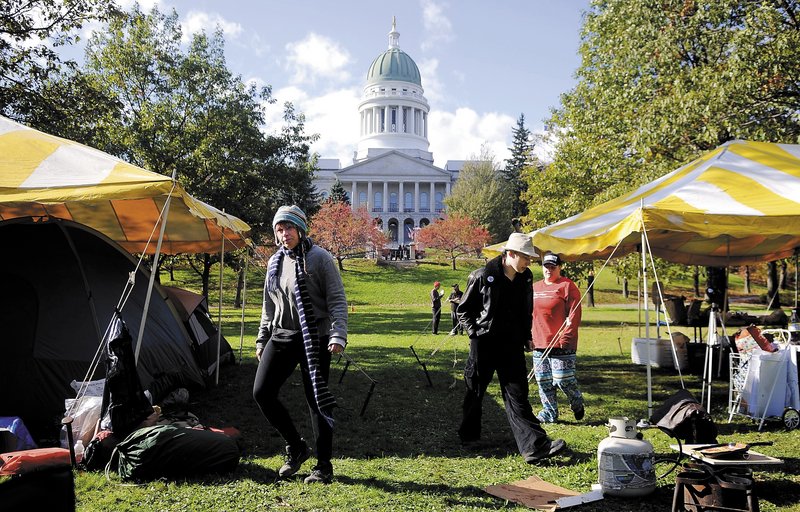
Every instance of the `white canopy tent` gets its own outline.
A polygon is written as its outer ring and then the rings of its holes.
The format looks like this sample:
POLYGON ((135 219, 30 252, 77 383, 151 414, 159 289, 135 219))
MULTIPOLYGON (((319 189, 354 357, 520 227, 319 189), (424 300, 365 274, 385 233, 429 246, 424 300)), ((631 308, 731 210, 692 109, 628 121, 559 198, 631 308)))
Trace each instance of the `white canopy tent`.
MULTIPOLYGON (((735 140, 722 145, 670 173, 631 192, 578 214, 530 233, 537 251, 553 251, 568 261, 586 261, 642 252, 643 268, 647 268, 646 250, 668 261, 690 265, 720 266, 741 265, 773 261, 795 255, 800 247, 800 145, 781 144, 735 140)), ((498 254, 502 243, 486 248, 486 254, 498 254)), ((650 372, 648 364, 648 394, 650 390, 650 372)))

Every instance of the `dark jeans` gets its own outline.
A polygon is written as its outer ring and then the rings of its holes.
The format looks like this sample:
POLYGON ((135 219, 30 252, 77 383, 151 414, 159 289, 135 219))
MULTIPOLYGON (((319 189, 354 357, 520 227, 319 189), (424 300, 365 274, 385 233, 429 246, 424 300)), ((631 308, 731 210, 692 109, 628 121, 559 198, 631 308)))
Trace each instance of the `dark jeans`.
POLYGON ((459 333, 463 334, 464 330, 462 325, 460 324, 456 311, 451 311, 451 319, 453 326, 452 332, 455 334, 459 333))
POLYGON ((432 334, 438 334, 439 325, 441 317, 441 308, 432 308, 432 334))
MULTIPOLYGON (((263 414, 269 422, 280 434, 289 446, 295 447, 300 444, 301 438, 287 410, 278 398, 278 394, 281 387, 299 364, 307 403, 310 411, 317 435, 316 441, 316 454, 319 466, 331 467, 333 429, 318 412, 309 375, 308 367, 302 337, 299 335, 287 341, 278 341, 271 339, 264 348, 254 381, 253 396, 263 414)), ((322 336, 320 340, 319 367, 327 382, 332 354, 327 350, 328 336, 322 336)))
POLYGON ((519 452, 524 456, 530 455, 547 443, 549 438, 533 413, 528 397, 529 388, 524 350, 521 343, 517 346, 508 346, 508 342, 504 340, 481 338, 483 339, 470 339, 470 350, 464 373, 466 392, 463 404, 463 418, 458 433, 463 442, 480 439, 481 432, 482 402, 487 388, 496 371, 500 384, 507 417, 517 444, 519 452))

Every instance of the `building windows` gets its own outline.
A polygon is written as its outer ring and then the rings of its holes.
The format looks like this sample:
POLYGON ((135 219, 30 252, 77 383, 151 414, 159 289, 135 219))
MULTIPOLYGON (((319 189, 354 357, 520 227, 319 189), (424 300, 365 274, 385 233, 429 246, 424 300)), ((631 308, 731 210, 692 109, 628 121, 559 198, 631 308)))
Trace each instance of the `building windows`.
POLYGON ((413 212, 414 210, 414 198, 412 193, 410 192, 405 192, 404 197, 404 212, 413 212))
POLYGON ((441 213, 444 209, 443 199, 444 199, 443 193, 439 192, 436 192, 435 197, 435 212, 437 213, 441 213))
POLYGON ((358 205, 356 206, 367 206, 367 193, 362 191, 363 192, 359 192, 358 201, 358 205))
POLYGON ((388 212, 397 212, 399 211, 398 202, 398 194, 393 192, 389 194, 389 203, 388 208, 389 208, 388 212))
POLYGON ((383 196, 381 192, 375 192, 374 195, 374 202, 373 211, 376 212, 382 212, 383 210, 383 196))
POLYGON ((420 203, 418 211, 423 212, 430 212, 430 205, 429 196, 427 192, 421 192, 419 196, 420 203))

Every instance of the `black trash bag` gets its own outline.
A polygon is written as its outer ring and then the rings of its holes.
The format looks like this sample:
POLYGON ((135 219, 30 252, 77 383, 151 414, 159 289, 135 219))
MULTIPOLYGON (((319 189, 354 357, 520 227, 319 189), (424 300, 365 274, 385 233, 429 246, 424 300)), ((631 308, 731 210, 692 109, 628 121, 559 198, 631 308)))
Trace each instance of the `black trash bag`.
POLYGON ((650 419, 650 423, 659 427, 662 431, 686 444, 716 444, 717 428, 712 418, 688 390, 681 389, 669 398, 660 408, 656 409, 650 419))
POLYGON ((155 411, 144 393, 138 376, 132 344, 132 338, 124 322, 116 311, 109 332, 106 348, 106 380, 103 400, 101 425, 110 425, 110 430, 119 438, 124 438, 134 430, 155 411))

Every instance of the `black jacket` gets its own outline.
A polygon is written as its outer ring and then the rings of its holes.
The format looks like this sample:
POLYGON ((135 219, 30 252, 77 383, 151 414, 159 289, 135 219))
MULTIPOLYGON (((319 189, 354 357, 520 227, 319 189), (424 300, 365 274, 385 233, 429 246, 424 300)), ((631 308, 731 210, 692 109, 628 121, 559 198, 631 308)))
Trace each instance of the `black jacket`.
MULTIPOLYGON (((491 330, 495 314, 494 307, 498 302, 497 296, 498 290, 497 279, 505 279, 502 263, 503 255, 491 259, 486 266, 472 272, 469 276, 467 286, 456 312, 470 339, 475 339, 488 334, 491 330)), ((524 322, 524 332, 528 332, 525 341, 531 341, 532 312, 533 308, 532 273, 527 268, 525 272, 515 278, 523 278, 528 285, 527 289, 525 309, 527 313, 519 322, 524 322)))

